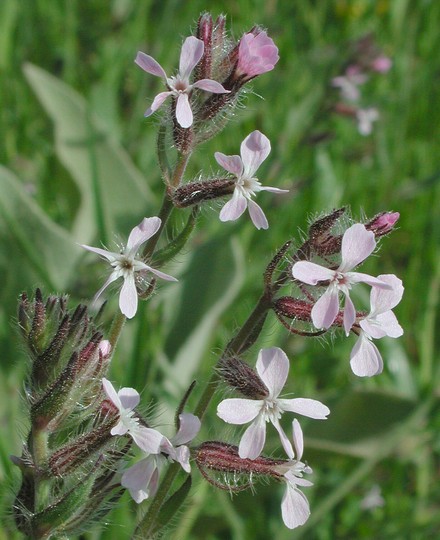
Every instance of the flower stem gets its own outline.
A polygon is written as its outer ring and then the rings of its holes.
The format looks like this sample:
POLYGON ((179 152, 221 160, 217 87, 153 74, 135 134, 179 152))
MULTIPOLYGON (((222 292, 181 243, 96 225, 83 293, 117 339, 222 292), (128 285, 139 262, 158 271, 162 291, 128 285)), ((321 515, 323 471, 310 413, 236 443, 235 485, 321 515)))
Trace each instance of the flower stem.
POLYGON ((109 333, 109 341, 111 345, 111 349, 113 352, 115 348, 121 333, 126 321, 126 317, 118 310, 113 319, 111 327, 109 333))

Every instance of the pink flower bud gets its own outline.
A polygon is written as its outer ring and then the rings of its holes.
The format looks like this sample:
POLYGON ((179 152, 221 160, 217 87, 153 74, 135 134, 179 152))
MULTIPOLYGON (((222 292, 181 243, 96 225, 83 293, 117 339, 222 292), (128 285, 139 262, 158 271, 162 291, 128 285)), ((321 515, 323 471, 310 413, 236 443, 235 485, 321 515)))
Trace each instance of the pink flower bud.
POLYGON ((365 224, 365 228, 369 231, 371 231, 375 234, 376 238, 390 233, 393 229, 400 216, 399 212, 384 212, 376 215, 375 217, 365 224))
POLYGON ((246 81, 247 81, 257 76, 272 70, 279 59, 278 50, 272 39, 267 36, 266 32, 256 29, 255 31, 244 35, 240 40, 238 52, 238 62, 236 70, 236 78, 242 77, 246 81))

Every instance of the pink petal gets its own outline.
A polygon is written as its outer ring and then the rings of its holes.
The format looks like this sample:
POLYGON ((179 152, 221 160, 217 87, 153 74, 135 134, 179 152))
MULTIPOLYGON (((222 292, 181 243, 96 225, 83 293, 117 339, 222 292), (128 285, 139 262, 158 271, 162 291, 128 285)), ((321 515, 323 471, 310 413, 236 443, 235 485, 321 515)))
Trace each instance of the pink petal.
POLYGON ((186 446, 180 446, 180 447, 176 449, 175 456, 175 461, 179 462, 179 463, 186 472, 189 473, 191 472, 191 467, 189 463, 190 457, 190 452, 188 447, 186 446))
POLYGON ((364 282, 371 286, 376 287, 387 290, 392 290, 392 286, 389 284, 379 279, 364 273, 356 272, 347 272, 345 275, 349 282, 352 283, 364 282))
POLYGON ((180 426, 178 432, 172 440, 173 444, 177 446, 188 443, 194 439, 198 433, 201 427, 201 423, 198 417, 192 414, 188 413, 184 413, 179 415, 180 426))
POLYGON ((126 248, 127 254, 131 254, 134 256, 142 244, 155 234, 156 234, 160 227, 161 223, 161 219, 157 217, 153 217, 149 218, 144 218, 140 224, 132 229, 128 239, 126 248))
POLYGON ((299 460, 301 460, 303 453, 304 446, 302 429, 297 419, 294 419, 292 423, 293 441, 297 458, 299 460))
POLYGON ((145 71, 153 75, 166 79, 166 73, 160 65, 155 59, 148 55, 142 52, 138 52, 135 61, 135 63, 145 71))
POLYGON ((360 321, 360 326, 371 338, 378 339, 386 336, 394 338, 397 338, 403 335, 403 330, 398 322, 394 313, 391 310, 384 313, 379 313, 376 317, 372 318, 367 317, 366 319, 360 321))
POLYGON ((136 313, 137 309, 138 301, 138 295, 135 284, 134 275, 131 273, 125 277, 123 285, 120 292, 119 301, 119 306, 121 311, 123 315, 130 319, 134 317, 136 313))
POLYGON ((150 496, 150 490, 149 485, 152 479, 153 474, 156 469, 156 463, 149 457, 138 462, 134 465, 126 470, 122 476, 121 481, 121 485, 126 488, 128 488, 133 499, 139 504, 150 496))
POLYGON ((282 349, 275 347, 260 350, 256 364, 256 369, 258 374, 265 384, 269 391, 271 398, 277 398, 284 386, 288 375, 290 364, 286 355, 282 349))
POLYGON ((381 281, 386 283, 393 288, 389 290, 385 290, 374 287, 371 290, 370 300, 371 308, 371 312, 375 314, 383 313, 394 308, 402 299, 404 288, 401 280, 391 273, 386 275, 379 275, 378 278, 381 281))
POLYGON ((267 157, 270 153, 271 147, 269 139, 259 131, 255 130, 242 141, 241 145, 240 152, 244 168, 244 175, 249 178, 253 177, 255 173, 261 164, 267 157))
POLYGON ((189 102, 189 98, 187 93, 180 93, 177 99, 176 110, 176 119, 180 126, 186 129, 192 125, 193 121, 193 114, 189 102))
POLYGON ((310 516, 310 510, 308 501, 304 494, 293 486, 287 483, 286 490, 281 503, 282 517, 284 523, 289 529, 293 529, 304 524, 310 516))
POLYGON ((356 311, 353 303, 347 293, 345 296, 345 300, 343 318, 343 322, 346 335, 348 336, 353 325, 356 319, 356 311))
POLYGON ((145 452, 149 454, 155 454, 159 453, 161 444, 164 438, 162 434, 156 430, 140 426, 138 429, 130 433, 134 441, 139 448, 145 452))
POLYGON ((294 453, 292 445, 289 440, 284 431, 279 423, 280 422, 276 419, 276 420, 272 421, 272 423, 278 432, 284 450, 289 458, 289 459, 293 459, 294 457, 294 453))
POLYGON ((311 285, 316 285, 320 281, 326 281, 332 279, 334 276, 334 271, 312 262, 306 261, 299 261, 294 264, 292 268, 292 274, 294 278, 304 283, 311 285))
POLYGON ((169 91, 165 92, 162 92, 156 95, 150 107, 145 111, 144 116, 147 117, 154 113, 163 103, 169 96, 173 95, 173 93, 169 91))
POLYGON ((248 210, 252 221, 255 226, 258 230, 262 229, 267 230, 269 226, 267 219, 263 211, 259 205, 253 201, 249 199, 248 202, 248 210))
POLYGON ((278 401, 281 408, 285 411, 293 412, 314 419, 326 419, 328 414, 330 414, 329 408, 317 400, 306 398, 294 398, 292 399, 279 399, 278 401))
POLYGON ((344 234, 342 240, 341 253, 342 261, 338 271, 346 272, 354 268, 368 257, 374 250, 376 246, 375 236, 373 232, 366 229, 364 225, 359 223, 351 226, 344 234))
POLYGON ((243 214, 247 207, 248 202, 246 198, 236 190, 234 190, 234 193, 230 201, 225 204, 220 212, 219 216, 220 220, 224 222, 228 221, 232 221, 237 219, 243 214))
POLYGON ((113 282, 117 280, 120 276, 118 272, 112 272, 102 287, 98 290, 93 299, 93 302, 96 302, 101 295, 108 286, 113 282))
POLYGON ((221 84, 216 81, 209 79, 202 79, 192 84, 193 88, 198 88, 209 92, 218 94, 223 93, 230 93, 230 91, 225 89, 221 84))
POLYGON ((123 387, 118 393, 119 398, 123 408, 130 411, 134 409, 139 403, 140 399, 139 393, 135 389, 131 388, 123 387))
POLYGON ((181 78, 187 81, 190 75, 194 68, 202 58, 204 51, 204 43, 200 40, 193 36, 189 36, 191 37, 186 38, 182 46, 180 58, 179 69, 179 74, 181 78))
POLYGON ((103 388, 107 396, 113 404, 117 407, 119 411, 121 410, 122 406, 120 399, 114 387, 110 381, 103 377, 102 382, 103 388))
POLYGON ((317 329, 328 329, 333 323, 339 311, 339 302, 338 291, 336 287, 330 286, 313 306, 311 313, 312 322, 317 329))
POLYGON ((162 279, 169 281, 175 282, 179 281, 176 278, 158 270, 146 265, 144 266, 147 268, 144 268, 162 279))
POLYGON ((258 416, 264 401, 238 398, 232 398, 221 401, 217 408, 217 415, 223 420, 228 423, 239 425, 245 424, 255 419, 258 416))
POLYGON ((362 332, 351 352, 351 358, 350 363, 353 373, 358 376, 363 377, 368 376, 368 377, 376 375, 382 372, 383 368, 383 363, 382 358, 376 346, 366 337, 362 332))
POLYGON ((256 459, 261 453, 264 446, 266 435, 266 423, 262 417, 258 417, 247 429, 243 435, 239 445, 239 456, 243 459, 256 459))
POLYGON ((220 152, 215 152, 214 156, 218 164, 222 167, 227 171, 233 174, 239 178, 242 174, 243 168, 243 164, 241 159, 239 155, 228 156, 220 152))

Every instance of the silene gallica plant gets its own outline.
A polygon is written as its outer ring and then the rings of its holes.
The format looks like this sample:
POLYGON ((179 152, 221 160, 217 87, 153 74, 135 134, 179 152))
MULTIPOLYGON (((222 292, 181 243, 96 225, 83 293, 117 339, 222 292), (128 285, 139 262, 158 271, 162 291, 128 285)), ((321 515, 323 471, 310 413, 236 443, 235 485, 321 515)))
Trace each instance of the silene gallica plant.
MULTIPOLYGON (((188 161, 201 144, 226 128, 248 82, 275 69, 279 58, 277 46, 262 27, 256 25, 236 42, 227 38, 224 17, 200 16, 195 34, 183 40, 177 75, 168 76, 158 61, 145 52, 138 52, 135 61, 142 70, 161 79, 165 89, 153 97, 144 116, 158 115, 158 159, 164 184, 163 203, 156 216, 146 215, 139 224, 134 222, 125 245, 117 251, 82 244, 83 249, 102 259, 105 280, 92 302, 69 310, 66 295, 44 296, 38 288, 32 298, 23 292, 19 303, 18 323, 31 362, 24 392, 29 410, 30 428, 20 456, 12 457, 21 472, 21 482, 12 507, 17 529, 32 540, 74 536, 101 522, 127 490, 137 504, 145 506, 131 532, 124 532, 124 537, 154 538, 176 522, 176 514, 191 490, 192 475, 200 473, 214 488, 234 493, 253 488, 258 479, 273 481, 274 492, 282 485, 281 518, 290 530, 305 524, 311 512, 305 489, 311 486, 312 464, 306 463, 301 417, 324 421, 332 411, 313 396, 291 398, 282 389, 298 364, 277 346, 249 352, 263 329, 270 310, 289 333, 310 338, 330 332, 355 339, 350 361, 351 370, 361 378, 380 374, 384 363, 375 341, 385 337, 398 338, 403 332, 392 310, 403 296, 402 282, 391 273, 372 276, 357 269, 377 248, 379 240, 393 230, 400 214, 386 211, 361 222, 352 222, 346 208, 330 209, 313 222, 300 242, 287 238, 265 265, 262 292, 248 318, 229 339, 218 357, 209 381, 195 381, 180 398, 173 434, 163 434, 139 406, 141 397, 138 391, 112 379, 109 368, 127 319, 135 318, 140 302, 148 302, 157 287, 172 288, 177 278, 161 270, 182 251, 192 248, 190 240, 201 208, 215 199, 223 202, 219 217, 222 223, 250 217, 249 225, 264 230, 270 227, 258 194, 266 190, 283 204, 284 189, 267 186, 258 170, 272 150, 268 136, 255 129, 236 145, 237 155, 225 155, 220 148, 212 157, 222 169, 215 175, 186 176, 188 161), (111 297, 116 286, 120 300, 109 329, 102 323, 105 297, 111 297), (165 232, 170 215, 180 211, 186 222, 180 231, 165 232), (265 451, 267 430, 275 430, 279 436, 279 452, 265 451), (218 421, 204 430, 205 412, 214 399, 218 421), (358 306, 353 290, 364 289, 370 306, 358 306), (229 433, 229 441, 221 438, 223 432, 229 433), (206 430, 212 440, 202 440, 206 430)), ((148 392, 139 381, 143 402, 148 403, 148 392)))

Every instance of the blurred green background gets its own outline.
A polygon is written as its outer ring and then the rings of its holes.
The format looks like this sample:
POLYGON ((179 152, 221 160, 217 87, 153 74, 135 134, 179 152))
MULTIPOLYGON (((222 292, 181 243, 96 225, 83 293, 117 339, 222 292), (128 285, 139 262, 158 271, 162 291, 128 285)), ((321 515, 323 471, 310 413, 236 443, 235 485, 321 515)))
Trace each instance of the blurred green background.
MULTIPOLYGON (((8 456, 20 453, 27 426, 22 394, 26 360, 16 329, 16 302, 20 291, 68 292, 74 302, 93 297, 106 271, 99 261, 83 252, 75 243, 112 245, 115 238, 124 238, 141 217, 158 214, 162 188, 155 150, 157 119, 143 119, 144 108, 161 87, 160 80, 144 73, 132 63, 138 49, 153 55, 169 73, 177 66, 180 46, 203 10, 227 14, 232 37, 238 38, 256 23, 266 26, 281 51, 277 69, 256 80, 225 131, 194 153, 186 178, 217 170, 213 152, 236 153, 244 136, 258 128, 272 141, 272 152, 258 175, 264 184, 290 189, 288 196, 262 194, 258 200, 269 218, 270 231, 256 231, 245 216, 235 224, 220 224, 217 204, 205 207, 190 247, 164 270, 180 278, 179 286, 162 285, 159 292, 127 326, 110 372, 117 386, 136 386, 146 403, 157 403, 156 425, 166 425, 186 386, 195 377, 199 382, 194 401, 224 345, 247 316, 261 292, 261 275, 274 250, 290 237, 300 238, 312 218, 341 205, 350 205, 355 220, 386 210, 400 211, 399 229, 381 243, 380 253, 362 268, 371 274, 396 273, 407 288, 402 302, 395 311, 406 334, 398 340, 382 339, 378 344, 384 357, 385 373, 370 380, 356 379, 347 363, 354 338, 315 340, 289 336, 270 314, 263 334, 246 358, 253 364, 259 347, 277 345, 284 348, 292 360, 289 391, 333 404, 331 420, 307 428, 305 457, 314 470, 314 487, 306 490, 313 513, 307 525, 293 533, 283 526, 280 509, 283 486, 256 484, 256 494, 245 492, 233 498, 202 481, 196 470, 192 494, 167 537, 177 540, 234 539, 433 538, 440 534, 438 304, 440 281, 440 162, 439 157, 440 3, 433 0, 233 1, 36 0, 32 2, 2 0, 0 7, 1 132, 0 163, 0 321, 0 500, 3 518, 0 538, 16 538, 8 514, 19 477, 8 456), (337 95, 330 82, 347 64, 355 41, 369 34, 394 63, 389 73, 373 75, 362 88, 364 105, 377 107, 381 115, 370 137, 360 136, 352 119, 332 114, 329 105, 337 95), (384 505, 365 509, 365 497, 379 486, 384 505)), ((137 509, 126 494, 102 527, 84 534, 84 539, 129 539, 137 509)), ((199 439, 239 440, 238 430, 224 429, 212 408, 199 439)), ((185 220, 179 213, 171 225, 177 230, 185 220)), ((277 449, 276 437, 268 440, 268 451, 277 449)), ((116 295, 109 293, 110 305, 116 308, 116 295)))

